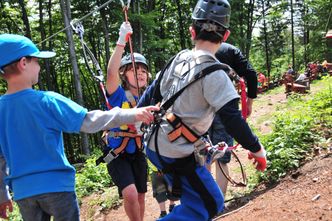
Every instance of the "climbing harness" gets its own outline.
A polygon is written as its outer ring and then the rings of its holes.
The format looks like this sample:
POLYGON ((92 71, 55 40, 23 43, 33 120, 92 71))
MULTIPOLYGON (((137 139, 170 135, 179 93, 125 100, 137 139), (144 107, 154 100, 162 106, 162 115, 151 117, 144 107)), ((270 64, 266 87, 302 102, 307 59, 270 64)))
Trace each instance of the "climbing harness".
MULTIPOLYGON (((73 30, 79 37, 81 44, 83 52, 84 58, 85 63, 88 70, 91 74, 94 79, 98 82, 102 96, 105 102, 106 106, 108 110, 112 109, 112 108, 107 98, 107 94, 104 85, 104 76, 97 60, 89 48, 84 41, 83 37, 84 35, 84 28, 81 22, 72 21, 71 24, 73 30)), ((122 132, 104 131, 102 136, 102 140, 104 145, 108 146, 108 137, 123 137, 122 141, 119 147, 114 150, 113 149, 108 152, 105 152, 101 157, 96 160, 97 165, 103 162, 108 163, 119 156, 120 153, 124 152, 124 151, 130 140, 130 138, 135 138, 135 143, 139 151, 143 150, 142 149, 142 136, 138 134, 135 125, 128 125, 128 131, 122 132)), ((129 91, 131 97, 126 91, 126 95, 128 98, 129 102, 132 107, 136 106, 136 101, 129 91)))
MULTIPOLYGON (((195 180, 199 179, 196 174, 191 171, 195 171, 196 159, 194 153, 187 157, 182 159, 176 159, 175 162, 170 164, 165 162, 162 158, 159 152, 157 137, 158 132, 160 125, 161 118, 165 115, 167 110, 172 106, 175 101, 183 92, 187 88, 205 76, 217 70, 223 70, 227 72, 229 71, 229 67, 225 64, 215 63, 205 68, 195 75, 193 79, 189 81, 189 82, 162 104, 159 111, 155 113, 155 122, 151 126, 150 130, 150 134, 155 133, 156 134, 154 142, 155 142, 155 147, 158 158, 161 163, 163 168, 162 171, 165 173, 170 173, 174 175, 172 190, 170 194, 178 198, 181 196, 181 183, 180 176, 186 176, 190 180, 195 180)), ((187 142, 195 143, 200 140, 200 136, 197 135, 178 118, 175 114, 170 113, 166 115, 166 118, 171 125, 172 125, 174 130, 168 134, 169 138, 173 141, 177 139, 181 136, 185 137, 189 141, 187 142)), ((209 56, 202 56, 196 59, 201 61, 200 63, 216 62, 209 56)), ((167 68, 172 62, 174 58, 172 58, 164 67, 158 78, 159 81, 162 77, 162 76, 167 68)), ((161 83, 157 81, 157 86, 161 83)), ((153 94, 153 99, 157 98, 153 94)), ((153 93, 156 93, 156 87, 155 89, 153 93)), ((209 201, 212 199, 208 199, 205 201, 209 201)), ((191 71, 189 69, 187 72, 191 71)), ((212 211, 208 211, 212 213, 212 211)))
MULTIPOLYGON (((166 114, 166 118, 166 119, 173 128, 168 134, 169 141, 172 142, 181 137, 185 138, 189 142, 195 145, 194 156, 197 163, 204 166, 206 163, 210 163, 224 155, 226 151, 231 151, 232 154, 239 163, 241 168, 242 176, 243 181, 238 182, 233 179, 223 171, 218 161, 219 166, 227 179, 235 186, 247 186, 247 181, 246 176, 242 165, 239 159, 233 150, 237 148, 238 145, 230 147, 223 142, 213 145, 208 137, 203 137, 198 135, 182 122, 180 118, 173 113, 165 114, 167 110, 172 106, 175 101, 185 89, 198 80, 208 74, 221 69, 225 71, 229 76, 233 80, 241 86, 241 93, 242 113, 245 119, 246 115, 247 109, 246 104, 246 96, 244 80, 239 77, 228 65, 222 64, 215 64, 206 68, 196 75, 192 81, 182 88, 161 105, 159 112, 155 113, 155 123, 150 132, 151 135, 155 129, 156 134, 158 133, 160 120, 166 114), (200 140, 204 140, 203 144, 200 140), (195 146, 202 146, 198 148, 195 146)), ((155 104, 157 99, 158 100, 162 99, 159 91, 156 89, 160 86, 160 82, 166 69, 167 69, 174 59, 173 56, 164 67, 157 79, 156 86, 154 89, 151 103, 155 104)), ((157 135, 155 137, 155 146, 157 155, 164 168, 168 168, 166 170, 174 172, 168 167, 172 167, 162 160, 159 151, 157 139, 157 135)), ((172 190, 173 192, 178 198, 181 192, 179 189, 181 186, 175 182, 176 186, 172 190)), ((203 56, 199 59, 204 62, 211 62, 211 58, 208 56, 203 56)))

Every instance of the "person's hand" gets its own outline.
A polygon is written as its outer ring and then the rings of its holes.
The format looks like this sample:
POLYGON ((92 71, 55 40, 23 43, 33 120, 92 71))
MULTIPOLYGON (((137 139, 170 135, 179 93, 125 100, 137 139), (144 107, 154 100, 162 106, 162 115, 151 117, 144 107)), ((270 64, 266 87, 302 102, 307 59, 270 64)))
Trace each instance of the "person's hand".
POLYGON ((252 111, 253 99, 251 98, 247 98, 247 117, 249 117, 251 115, 252 111))
POLYGON ((121 46, 125 46, 130 36, 133 32, 132 28, 129 22, 123 22, 121 26, 120 25, 119 34, 119 39, 118 37, 117 45, 121 46))
POLYGON ((7 219, 9 218, 7 212, 7 208, 9 212, 12 212, 13 211, 13 207, 12 202, 13 201, 9 200, 7 201, 6 201, 0 204, 0 218, 7 219))
POLYGON ((248 159, 254 159, 254 160, 253 164, 255 165, 257 170, 262 171, 264 171, 265 170, 267 165, 266 152, 263 146, 261 144, 261 150, 255 153, 251 152, 248 153, 248 159))
POLYGON ((160 107, 156 106, 148 106, 146 107, 136 108, 136 113, 135 117, 136 121, 141 121, 147 125, 151 123, 154 119, 153 111, 159 111, 160 107))

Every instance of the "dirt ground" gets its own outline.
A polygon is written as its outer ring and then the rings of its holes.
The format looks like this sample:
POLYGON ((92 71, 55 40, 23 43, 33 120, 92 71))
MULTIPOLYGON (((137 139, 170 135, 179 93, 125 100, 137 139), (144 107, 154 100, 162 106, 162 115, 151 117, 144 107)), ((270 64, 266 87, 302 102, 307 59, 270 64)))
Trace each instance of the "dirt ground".
MULTIPOLYGON (((332 152, 325 152, 317 156, 307 163, 297 171, 281 180, 280 183, 272 187, 260 186, 248 196, 232 201, 228 203, 228 210, 219 218, 213 220, 236 221, 244 220, 247 221, 276 221, 280 220, 295 221, 314 221, 318 220, 327 221, 332 221, 332 152)), ((260 96, 256 99, 259 100, 258 105, 253 107, 254 111, 249 122, 256 125, 259 124, 259 131, 262 133, 267 133, 271 131, 269 118, 262 122, 258 122, 258 117, 273 112, 278 105, 286 102, 286 95, 283 92, 273 95, 260 96), (264 107, 260 106, 264 103, 264 107)), ((99 207, 91 208, 89 202, 98 198, 98 194, 84 199, 81 208, 81 220, 86 221, 123 221, 128 220, 122 204, 116 209, 101 212, 99 207)), ((152 195, 151 185, 149 182, 146 200, 145 221, 153 221, 157 219, 160 213, 158 205, 152 195)), ((240 147, 237 153, 246 170, 251 166, 251 162, 246 158, 246 152, 240 147)), ((245 192, 247 189, 240 189, 230 186, 228 190, 232 192, 233 197, 238 192, 245 192)), ((232 160, 229 168, 238 168, 238 164, 232 160)), ((240 176, 239 172, 235 173, 235 179, 239 180, 240 176)))

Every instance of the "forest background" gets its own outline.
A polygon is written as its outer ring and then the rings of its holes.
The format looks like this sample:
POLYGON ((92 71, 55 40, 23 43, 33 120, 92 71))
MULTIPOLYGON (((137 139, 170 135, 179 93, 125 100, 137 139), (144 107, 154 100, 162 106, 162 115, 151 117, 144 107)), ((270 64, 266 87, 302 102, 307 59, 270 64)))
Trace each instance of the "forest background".
MULTIPOLYGON (((118 30, 124 18, 121 1, 93 0, 38 0, 33 1, 21 0, 0 0, 0 33, 12 33, 24 35, 32 39, 41 50, 54 50, 58 55, 53 59, 41 62, 42 66, 39 82, 35 89, 56 91, 85 106, 90 110, 104 108, 96 81, 86 67, 79 38, 70 27, 70 22, 80 19, 84 28, 84 40, 97 59, 103 72, 106 73, 107 64, 118 37, 118 30)), ((232 13, 231 18, 231 35, 228 42, 237 46, 250 60, 254 68, 259 72, 263 72, 271 81, 278 80, 291 64, 296 72, 303 72, 308 62, 326 60, 332 63, 332 47, 325 37, 328 30, 332 28, 331 17, 332 1, 320 0, 285 0, 281 1, 255 0, 231 0, 232 13)), ((188 30, 191 23, 191 13, 197 1, 163 0, 132 1, 127 14, 135 32, 132 36, 134 51, 142 53, 148 59, 151 72, 153 76, 159 71, 170 57, 181 50, 192 46, 188 30)), ((88 135, 84 134, 76 135, 64 134, 66 153, 70 163, 77 163, 84 162, 88 156, 94 153, 98 154, 101 150, 100 139, 101 134, 88 135)), ((0 95, 5 93, 6 85, 4 81, 0 81, 0 95)))

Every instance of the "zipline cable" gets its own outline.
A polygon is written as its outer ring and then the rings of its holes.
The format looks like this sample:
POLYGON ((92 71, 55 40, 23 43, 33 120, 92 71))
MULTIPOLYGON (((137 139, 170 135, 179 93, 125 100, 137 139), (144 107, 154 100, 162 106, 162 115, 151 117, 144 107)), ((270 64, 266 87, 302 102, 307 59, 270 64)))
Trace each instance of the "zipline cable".
MULTIPOLYGON (((82 17, 76 20, 73 24, 74 25, 79 22, 90 16, 92 14, 107 6, 111 1, 115 1, 114 0, 110 0, 106 2, 94 10, 90 12, 82 17)), ((56 36, 60 33, 64 31, 69 28, 71 28, 72 25, 71 24, 67 26, 54 34, 50 36, 38 43, 36 44, 39 45, 48 40, 56 36)))

